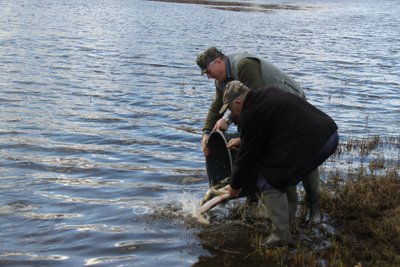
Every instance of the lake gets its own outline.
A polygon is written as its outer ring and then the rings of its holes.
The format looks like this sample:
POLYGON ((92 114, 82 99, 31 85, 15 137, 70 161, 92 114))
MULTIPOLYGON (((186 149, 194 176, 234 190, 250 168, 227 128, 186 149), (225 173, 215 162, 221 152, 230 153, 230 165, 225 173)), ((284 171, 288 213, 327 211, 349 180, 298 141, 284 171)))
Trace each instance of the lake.
MULTIPOLYGON (((226 215, 216 215, 216 222, 206 227, 193 221, 192 215, 208 185, 204 159, 200 145, 202 124, 214 94, 213 82, 202 76, 195 62, 197 54, 210 46, 216 46, 226 54, 246 51, 260 55, 295 78, 305 90, 308 100, 334 118, 340 129, 341 141, 375 135, 395 137, 400 133, 400 11, 399 1, 289 0, 267 8, 261 0, 240 1, 245 7, 208 5, 135 0, 1 0, 0 8, 0 266, 221 266, 222 255, 228 253, 239 266, 251 266, 250 260, 242 257, 245 249, 236 244, 226 245, 223 237, 207 239, 228 225, 246 235, 246 225, 241 228, 226 215)), ((388 151, 387 159, 399 160, 399 149, 388 151)), ((335 169, 335 161, 327 164, 335 169)))

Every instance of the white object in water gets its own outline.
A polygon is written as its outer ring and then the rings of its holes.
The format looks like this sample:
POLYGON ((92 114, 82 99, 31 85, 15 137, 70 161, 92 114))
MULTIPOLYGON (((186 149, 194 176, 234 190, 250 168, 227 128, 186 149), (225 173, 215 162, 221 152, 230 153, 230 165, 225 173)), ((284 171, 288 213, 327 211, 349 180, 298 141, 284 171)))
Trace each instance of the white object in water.
MULTIPOLYGON (((230 199, 230 195, 227 189, 227 185, 225 187, 218 189, 213 188, 213 187, 208 190, 205 194, 207 201, 203 202, 202 200, 201 206, 199 210, 193 217, 197 218, 200 223, 208 224, 209 222, 204 216, 204 214, 216 206, 221 203, 224 203, 230 199), (211 198, 210 197, 210 196, 215 196, 211 198)), ((204 201, 205 197, 203 197, 204 201)))

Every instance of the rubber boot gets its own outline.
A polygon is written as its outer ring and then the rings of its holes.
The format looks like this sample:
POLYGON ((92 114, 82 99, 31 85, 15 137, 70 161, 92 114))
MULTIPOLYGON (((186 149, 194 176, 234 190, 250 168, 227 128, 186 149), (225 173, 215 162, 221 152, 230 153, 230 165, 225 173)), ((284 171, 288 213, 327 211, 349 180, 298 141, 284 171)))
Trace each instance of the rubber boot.
POLYGON ((289 222, 290 228, 290 232, 293 233, 297 231, 297 227, 296 216, 298 200, 298 195, 297 190, 295 185, 287 187, 285 189, 287 197, 288 205, 289 222))
POLYGON ((316 168, 303 178, 302 183, 306 194, 307 212, 305 216, 305 220, 312 223, 320 223, 322 220, 322 214, 320 208, 320 193, 319 176, 319 172, 318 168, 316 168), (308 216, 308 221, 307 219, 308 216))
POLYGON ((293 240, 290 231, 289 220, 289 216, 288 205, 286 193, 275 189, 263 191, 262 197, 262 201, 269 214, 272 225, 271 233, 263 244, 269 247, 272 246, 280 246, 290 244, 293 240))

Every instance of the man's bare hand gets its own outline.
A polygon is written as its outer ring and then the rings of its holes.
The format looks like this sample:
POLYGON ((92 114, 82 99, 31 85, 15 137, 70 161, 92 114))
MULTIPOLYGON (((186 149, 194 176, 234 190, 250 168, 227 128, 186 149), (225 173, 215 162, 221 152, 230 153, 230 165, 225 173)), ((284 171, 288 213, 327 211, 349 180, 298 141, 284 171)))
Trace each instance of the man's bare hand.
POLYGON ((208 138, 209 140, 209 135, 207 134, 203 134, 202 141, 201 146, 202 144, 202 150, 204 155, 207 156, 208 156, 210 152, 208 148, 207 149, 208 138))
POLYGON ((235 198, 239 197, 239 195, 241 191, 241 189, 234 189, 229 185, 227 186, 226 187, 227 191, 229 192, 230 198, 235 198))
POLYGON ((227 147, 228 149, 233 150, 231 149, 237 150, 239 149, 241 142, 240 138, 233 138, 228 142, 227 147))
POLYGON ((222 118, 218 120, 215 125, 213 129, 214 131, 217 130, 224 131, 228 130, 229 126, 226 120, 227 119, 222 118))

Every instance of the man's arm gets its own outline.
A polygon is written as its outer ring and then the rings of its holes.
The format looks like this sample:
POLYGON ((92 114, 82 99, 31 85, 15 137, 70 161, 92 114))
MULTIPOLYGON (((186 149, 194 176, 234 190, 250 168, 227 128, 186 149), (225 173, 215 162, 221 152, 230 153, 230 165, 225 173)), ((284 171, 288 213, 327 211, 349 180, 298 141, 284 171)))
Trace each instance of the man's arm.
MULTIPOLYGON (((253 120, 257 117, 253 114, 252 116, 246 116, 245 118, 241 118, 242 125, 241 126, 241 133, 240 137, 241 143, 238 154, 238 158, 235 165, 233 172, 231 176, 231 180, 230 184, 233 189, 237 189, 241 188, 244 184, 248 184, 255 183, 255 181, 247 180, 251 178, 256 179, 256 177, 247 177, 249 173, 253 173, 254 169, 262 156, 265 144, 264 140, 265 136, 265 132, 263 126, 253 120)), ((244 114, 242 112, 241 116, 244 114)))
POLYGON ((216 122, 223 116, 219 113, 219 112, 223 104, 222 98, 223 96, 223 90, 220 89, 216 82, 216 90, 215 97, 209 108, 207 116, 205 120, 203 128, 203 132, 206 131, 212 131, 216 122))
POLYGON ((219 112, 223 104, 222 99, 223 95, 223 91, 220 88, 217 82, 216 83, 216 92, 215 97, 212 103, 211 104, 206 118, 204 124, 202 131, 203 131, 202 140, 201 144, 203 153, 206 156, 210 155, 209 154, 209 149, 207 148, 207 144, 210 132, 213 130, 215 124, 222 116, 219 112))

